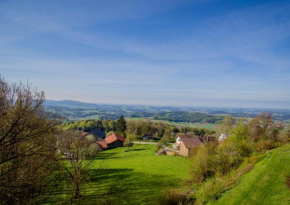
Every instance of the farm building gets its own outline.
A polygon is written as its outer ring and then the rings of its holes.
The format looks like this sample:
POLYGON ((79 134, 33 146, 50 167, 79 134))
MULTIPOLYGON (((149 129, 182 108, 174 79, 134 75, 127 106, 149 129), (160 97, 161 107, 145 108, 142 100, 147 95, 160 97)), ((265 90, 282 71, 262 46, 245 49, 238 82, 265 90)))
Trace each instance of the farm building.
POLYGON ((228 136, 225 134, 221 134, 218 139, 219 143, 221 144, 228 136))
POLYGON ((193 135, 188 135, 182 134, 184 135, 178 135, 177 139, 176 137, 176 142, 175 143, 177 146, 180 145, 182 137, 183 138, 187 138, 196 137, 193 135))
POLYGON ((190 156, 196 153, 198 148, 203 144, 202 140, 198 137, 191 137, 189 138, 181 138, 180 142, 180 146, 179 151, 180 155, 185 156, 190 156))
POLYGON ((107 145, 109 148, 122 147, 124 146, 125 138, 117 134, 113 134, 105 138, 105 140, 107 143, 107 145))
POLYGON ((95 143, 97 143, 102 150, 103 150, 107 149, 108 145, 106 141, 98 141, 95 143))

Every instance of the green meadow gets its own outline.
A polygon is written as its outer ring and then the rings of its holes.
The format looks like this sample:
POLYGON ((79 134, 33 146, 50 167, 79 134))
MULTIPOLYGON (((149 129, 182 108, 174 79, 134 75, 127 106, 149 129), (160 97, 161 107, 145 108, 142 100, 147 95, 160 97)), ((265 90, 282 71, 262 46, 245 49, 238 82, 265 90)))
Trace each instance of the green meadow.
POLYGON ((188 175, 189 159, 187 158, 176 156, 159 156, 155 154, 155 145, 134 145, 129 152, 125 152, 126 148, 125 147, 102 151, 92 165, 91 170, 92 177, 89 184, 86 184, 86 192, 84 194, 87 201, 82 203, 115 204, 156 204, 156 198, 160 192, 170 189, 182 189, 184 182, 188 175))
POLYGON ((149 119, 156 122, 162 122, 170 124, 176 126, 193 127, 198 128, 202 128, 215 131, 216 129, 217 131, 217 128, 218 124, 208 123, 195 123, 179 122, 175 122, 160 120, 153 120, 153 118, 126 118, 127 121, 131 121, 130 120, 134 121, 141 120, 139 119, 144 120, 149 119))

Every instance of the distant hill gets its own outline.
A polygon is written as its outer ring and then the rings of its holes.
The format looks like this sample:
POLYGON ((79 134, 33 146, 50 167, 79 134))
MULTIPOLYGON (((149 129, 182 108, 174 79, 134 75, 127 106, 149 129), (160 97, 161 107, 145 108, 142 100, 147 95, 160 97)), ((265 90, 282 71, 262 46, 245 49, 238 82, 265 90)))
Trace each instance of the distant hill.
POLYGON ((199 107, 163 106, 137 105, 118 105, 102 104, 90 103, 68 100, 57 101, 53 100, 47 100, 45 103, 45 107, 48 112, 55 113, 70 119, 76 120, 81 119, 118 119, 122 114, 124 117, 135 118, 151 118, 157 120, 162 120, 174 122, 189 122, 193 123, 198 122, 217 123, 224 117, 222 116, 230 115, 234 117, 247 117, 252 118, 263 112, 271 112, 276 120, 281 120, 290 122, 290 110, 272 109, 225 108, 199 107))
POLYGON ((77 101, 67 100, 58 101, 52 100, 46 100, 45 102, 45 106, 48 107, 97 107, 97 104, 81 102, 77 101))

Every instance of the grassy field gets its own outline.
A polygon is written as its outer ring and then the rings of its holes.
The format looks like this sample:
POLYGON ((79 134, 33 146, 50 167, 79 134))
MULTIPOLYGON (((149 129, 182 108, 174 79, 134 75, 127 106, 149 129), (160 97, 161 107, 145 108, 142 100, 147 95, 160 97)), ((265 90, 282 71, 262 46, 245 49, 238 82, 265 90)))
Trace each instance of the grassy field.
MULTIPOLYGON (((199 128, 204 128, 206 129, 215 131, 216 130, 218 125, 217 124, 207 123, 188 123, 184 122, 176 123, 178 122, 163 121, 162 119, 162 122, 170 124, 176 126, 183 126, 199 128)), ((151 118, 126 118, 127 121, 131 121, 129 120, 136 121, 141 119, 145 120, 143 119, 152 119, 150 120, 155 121, 157 122, 161 120, 154 120, 151 118)))
POLYGON ((231 190, 227 192, 219 199, 217 204, 224 205, 224 204, 231 205, 237 205, 241 204, 246 205, 250 205, 254 204, 257 205, 261 204, 266 205, 290 205, 290 190, 286 187, 285 182, 285 176, 290 174, 290 146, 287 146, 279 148, 273 150, 261 161, 257 164, 253 170, 243 177, 241 181, 238 186, 231 190))
POLYGON ((155 149, 154 145, 134 145, 131 152, 124 152, 127 148, 117 148, 101 152, 98 158, 94 162, 91 170, 93 177, 87 187, 89 188, 85 194, 91 198, 91 201, 99 201, 99 203, 105 202, 107 204, 156 204, 156 196, 162 191, 169 189, 181 188, 185 179, 186 179, 188 172, 189 159, 177 156, 159 156, 155 155, 155 149))

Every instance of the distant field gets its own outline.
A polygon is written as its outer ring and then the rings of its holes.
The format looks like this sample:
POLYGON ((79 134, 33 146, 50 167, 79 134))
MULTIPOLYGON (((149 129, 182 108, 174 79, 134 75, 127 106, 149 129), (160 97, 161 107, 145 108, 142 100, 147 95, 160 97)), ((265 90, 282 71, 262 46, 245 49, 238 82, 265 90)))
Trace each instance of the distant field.
POLYGON ((290 146, 286 146, 279 148, 275 149, 268 153, 266 157, 256 165, 254 169, 243 177, 240 183, 238 186, 227 192, 218 201, 217 205, 223 205, 225 204, 230 205, 237 204, 250 205, 254 204, 257 205, 261 204, 266 205, 286 205, 290 204, 290 190, 286 187, 285 183, 285 176, 290 174, 290 146))
POLYGON ((118 148, 101 152, 98 158, 94 162, 92 169, 93 175, 92 181, 89 185, 89 190, 86 194, 92 197, 92 202, 94 198, 101 203, 105 201, 105 203, 111 202, 113 204, 155 204, 156 196, 161 192, 168 189, 181 188, 188 173, 189 159, 187 158, 176 156, 157 156, 154 151, 155 149, 154 145, 134 145, 131 152, 124 152, 127 148, 118 148), (101 167, 101 172, 97 169, 101 167))
MULTIPOLYGON (((217 124, 207 123, 193 123, 179 122, 181 123, 166 121, 161 121, 163 122, 177 126, 185 126, 189 127, 204 128, 210 130, 214 130, 214 131, 216 130, 218 125, 217 124)), ((141 119, 151 119, 151 120, 153 121, 157 121, 157 122, 161 120, 153 120, 152 120, 152 119, 153 118, 126 118, 126 120, 131 120, 135 121, 141 119)))

